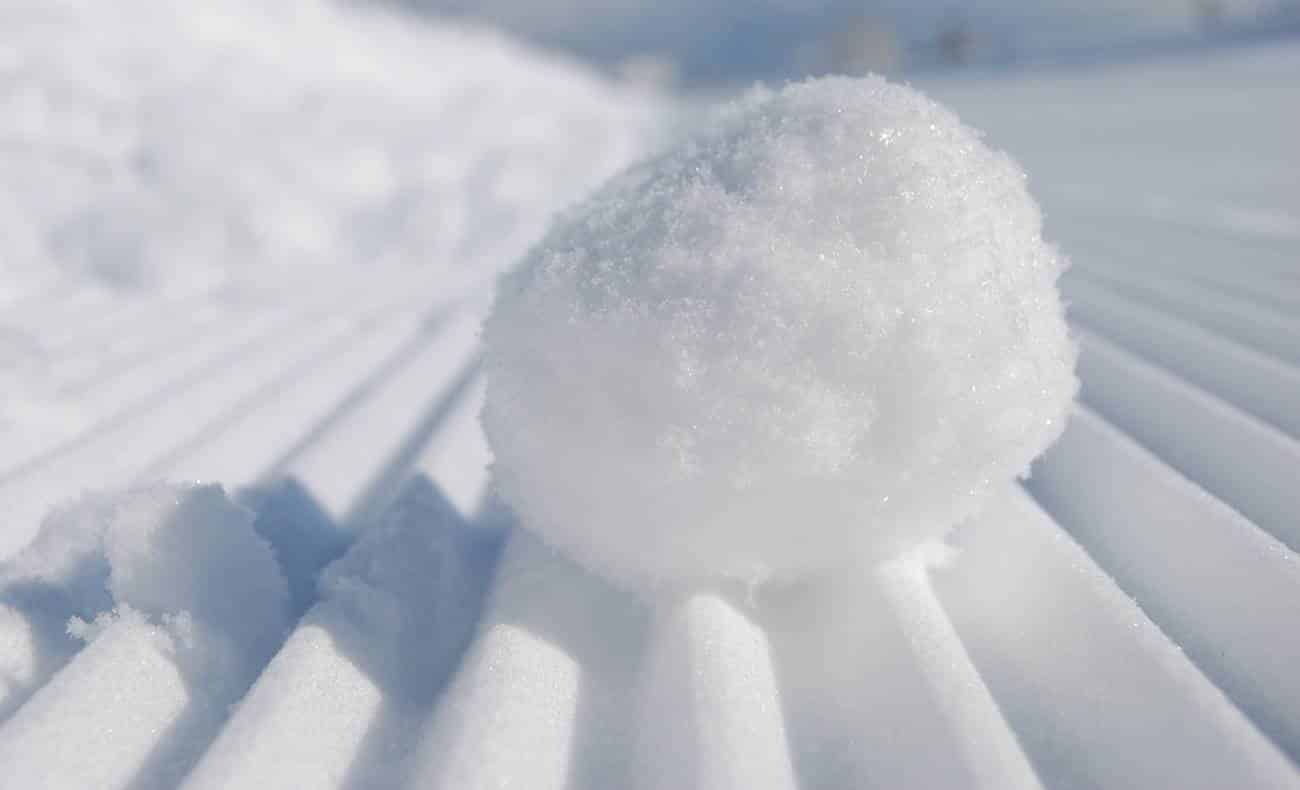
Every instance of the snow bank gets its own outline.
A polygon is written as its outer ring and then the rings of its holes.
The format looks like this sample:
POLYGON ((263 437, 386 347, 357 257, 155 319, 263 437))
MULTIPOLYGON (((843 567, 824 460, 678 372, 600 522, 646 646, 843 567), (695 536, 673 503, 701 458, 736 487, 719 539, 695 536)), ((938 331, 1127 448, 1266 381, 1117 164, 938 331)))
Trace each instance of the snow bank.
POLYGON ((274 281, 278 273, 346 267, 507 264, 541 233, 559 198, 576 197, 641 151, 653 103, 598 79, 578 65, 546 56, 490 32, 420 23, 361 5, 304 0, 268 4, 242 0, 205 0, 179 5, 161 0, 128 0, 108 6, 82 0, 7 3, 0 13, 0 173, 0 296, 19 292, 19 284, 62 276, 137 289, 213 287, 274 281))
POLYGON ((1040 215, 1020 169, 945 110, 911 90, 878 80, 831 79, 794 85, 775 95, 755 95, 732 106, 712 128, 609 185, 554 230, 520 269, 504 278, 486 330, 488 389, 483 421, 495 453, 498 490, 531 529, 600 570, 622 577, 687 578, 719 574, 753 581, 886 557, 943 531, 978 508, 991 487, 1016 477, 1058 435, 1075 389, 1074 358, 1056 285, 1064 261, 1040 237, 1040 215))

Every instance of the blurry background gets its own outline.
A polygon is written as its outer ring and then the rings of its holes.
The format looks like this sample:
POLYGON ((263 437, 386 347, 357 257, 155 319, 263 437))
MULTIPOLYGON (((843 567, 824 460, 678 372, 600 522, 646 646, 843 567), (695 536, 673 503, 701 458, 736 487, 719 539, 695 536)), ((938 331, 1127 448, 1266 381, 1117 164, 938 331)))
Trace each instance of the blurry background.
POLYGON ((1293 0, 1102 0, 1098 2, 975 0, 968 2, 903 2, 899 0, 754 0, 705 2, 620 0, 484 0, 391 0, 419 11, 487 22, 549 47, 566 50, 604 65, 638 70, 651 63, 691 84, 867 71, 918 72, 969 66, 1030 66, 1048 63, 1087 62, 1190 48, 1208 43, 1245 42, 1294 32, 1300 24, 1300 5, 1293 0))

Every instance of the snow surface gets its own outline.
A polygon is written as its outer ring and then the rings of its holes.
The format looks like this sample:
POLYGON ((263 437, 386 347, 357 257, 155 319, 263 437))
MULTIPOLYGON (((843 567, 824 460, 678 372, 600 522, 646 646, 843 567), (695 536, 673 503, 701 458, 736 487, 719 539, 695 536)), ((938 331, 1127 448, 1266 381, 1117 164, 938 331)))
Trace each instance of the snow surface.
POLYGON ((487 387, 484 426, 496 456, 496 488, 528 528, 596 569, 622 579, 675 580, 721 576, 750 581, 885 560, 974 513, 990 491, 1015 478, 1060 432, 1074 391, 1074 355, 1056 285, 1064 261, 1041 237, 1040 214, 1012 160, 984 146, 956 117, 914 91, 874 78, 814 80, 746 99, 722 112, 709 128, 604 188, 562 222, 518 269, 504 277, 485 329, 487 387))
MULTIPOLYGON (((834 790, 907 787, 1022 788, 1300 787, 1299 582, 1293 472, 1300 462, 1293 410, 1273 390, 1293 376, 1300 347, 1294 80, 1300 51, 1294 44, 1091 70, 926 83, 1025 164, 1049 225, 1076 263, 1061 281, 1083 324, 1082 406, 1026 485, 1000 492, 943 546, 873 572, 779 586, 639 596, 613 586, 517 528, 489 494, 475 327, 485 309, 475 281, 519 259, 534 229, 613 165, 598 152, 644 146, 645 97, 518 45, 434 22, 431 29, 349 7, 320 6, 321 27, 231 2, 221 8, 232 79, 258 39, 279 65, 241 83, 251 96, 301 65, 327 101, 394 115, 370 140, 387 151, 389 134, 426 142, 444 160, 502 178, 527 170, 473 158, 513 147, 511 118, 537 112, 561 130, 540 145, 573 166, 543 173, 547 195, 517 213, 466 212, 465 234, 513 241, 470 258, 443 256, 382 268, 343 254, 269 264, 268 278, 232 265, 239 290, 175 292, 144 279, 106 289, 92 267, 68 266, 29 277, 11 269, 12 252, 51 229, 4 225, 0 296, 0 495, 0 788, 286 787, 600 790, 676 780, 697 790, 730 790, 728 782, 834 790), (389 80, 411 77, 451 103, 478 49, 502 47, 490 79, 535 88, 502 101, 501 85, 481 85, 470 117, 428 95, 429 107, 379 101, 389 80), (214 559, 247 557, 255 575, 193 565, 244 604, 249 630, 222 630, 228 611, 174 571, 201 539, 215 541, 214 559), (388 67, 363 100, 336 92, 352 49, 401 52, 411 68, 388 67), (253 519, 209 489, 152 488, 153 478, 218 479, 253 519), (85 487, 129 489, 137 518, 115 522, 124 498, 76 494, 85 487), (122 594, 140 608, 123 608, 110 588, 109 536, 122 594), (435 134, 463 116, 479 119, 470 136, 435 134), (564 132, 591 109, 591 136, 564 132), (400 41, 445 39, 447 46, 406 50, 400 41)), ((112 9, 66 3, 4 6, 2 51, 20 46, 11 29, 59 43, 77 29, 99 46, 141 49, 146 67, 118 80, 125 94, 214 53, 196 36, 172 50, 179 9, 137 1, 112 9)), ((330 179, 329 145, 289 146, 317 128, 287 111, 257 133, 330 179)), ((57 178, 13 188, 0 176, 8 224, 49 199, 57 178)), ((184 129, 234 171, 266 154, 184 129)), ((438 210, 459 211, 474 197, 469 178, 448 184, 438 210)), ((78 50, 20 42, 42 70, 78 50)), ((172 90, 150 112, 199 97, 172 90)), ((150 216, 118 214, 148 239, 150 216)), ((203 71, 203 91, 223 96, 220 80, 203 71)), ((0 54, 6 80, 23 64, 0 54)))

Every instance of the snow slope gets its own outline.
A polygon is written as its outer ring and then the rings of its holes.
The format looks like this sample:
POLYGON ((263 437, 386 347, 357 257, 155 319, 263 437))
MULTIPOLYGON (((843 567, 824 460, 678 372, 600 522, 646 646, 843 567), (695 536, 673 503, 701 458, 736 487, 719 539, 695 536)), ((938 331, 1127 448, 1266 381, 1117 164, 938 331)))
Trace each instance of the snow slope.
MULTIPOLYGON (((6 401, 0 497, 0 788, 52 787, 599 788, 628 786, 726 788, 1300 787, 1300 558, 1295 382, 1300 282, 1296 266, 1295 106, 1286 97, 1300 52, 1294 45, 1147 67, 925 86, 1025 162, 1054 234, 1076 261, 1065 283, 1082 343, 1082 400, 1063 438, 1019 487, 941 546, 837 584, 645 598, 616 591, 518 530, 485 494, 489 457, 476 420, 482 393, 475 366, 481 271, 509 265, 532 233, 460 268, 454 255, 372 276, 285 277, 300 288, 292 310, 269 298, 240 305, 162 292, 121 298, 62 275, 12 289, 4 308, 10 380, 34 389, 57 375, 62 395, 6 401), (169 533, 161 494, 74 499, 77 490, 161 478, 218 480, 246 514, 209 487, 168 495, 206 520, 186 533, 169 533), (182 578, 220 578, 272 636, 240 631, 214 602, 180 595, 182 578), (227 570, 232 551, 258 568, 255 578, 227 570), (40 529, 40 515, 52 501, 67 501, 40 529), (205 539, 222 550, 186 552, 205 539), (163 539, 169 551, 137 549, 163 539)), ((627 152, 644 139, 638 98, 517 51, 496 80, 578 81, 597 130, 573 155, 567 135, 551 139, 562 162, 545 183, 575 194, 613 165, 590 150, 627 152)), ((567 103, 521 104, 529 94, 486 101, 475 145, 445 150, 468 163, 525 107, 568 129, 567 103)), ((513 223, 481 208, 464 214, 487 239, 543 225, 554 201, 536 201, 513 223)))

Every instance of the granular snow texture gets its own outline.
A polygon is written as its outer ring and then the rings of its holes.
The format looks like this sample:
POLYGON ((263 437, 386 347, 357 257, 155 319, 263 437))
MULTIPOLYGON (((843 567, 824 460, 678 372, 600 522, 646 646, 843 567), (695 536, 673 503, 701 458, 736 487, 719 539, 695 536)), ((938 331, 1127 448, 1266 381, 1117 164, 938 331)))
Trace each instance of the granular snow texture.
POLYGON ((991 488, 1017 477, 1059 434, 1075 391, 1074 358, 1057 286, 1065 262, 1041 237, 1041 217, 1021 169, 946 110, 910 89, 872 78, 812 81, 740 100, 702 133, 615 181, 560 224, 519 269, 504 278, 486 330, 488 386, 483 422, 496 455, 498 489, 527 527, 609 576, 640 581, 732 577, 752 582, 887 558, 975 513, 991 488))

